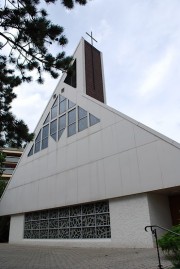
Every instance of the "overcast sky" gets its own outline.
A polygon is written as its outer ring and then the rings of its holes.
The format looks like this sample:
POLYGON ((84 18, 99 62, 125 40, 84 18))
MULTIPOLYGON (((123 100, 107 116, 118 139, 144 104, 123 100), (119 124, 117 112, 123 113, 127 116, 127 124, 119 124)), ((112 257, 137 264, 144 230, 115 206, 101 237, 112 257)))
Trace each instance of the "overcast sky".
MULTIPOLYGON (((59 2, 55 5, 49 5, 47 9, 51 19, 54 23, 64 26, 66 35, 69 41, 68 45, 64 48, 68 56, 73 53, 81 37, 83 37, 89 41, 88 36, 84 33, 92 31, 94 36, 98 41, 96 48, 103 52, 103 56, 107 99, 108 105, 156 130, 173 139, 180 142, 180 0, 174 0, 92 0, 84 7, 78 6, 72 11, 66 10, 59 2)), ((19 95, 13 103, 13 112, 27 123, 31 131, 33 131, 58 81, 46 76, 44 85, 40 85, 36 83, 24 84, 15 91, 19 95)), ((57 46, 53 49, 57 52, 57 46)))

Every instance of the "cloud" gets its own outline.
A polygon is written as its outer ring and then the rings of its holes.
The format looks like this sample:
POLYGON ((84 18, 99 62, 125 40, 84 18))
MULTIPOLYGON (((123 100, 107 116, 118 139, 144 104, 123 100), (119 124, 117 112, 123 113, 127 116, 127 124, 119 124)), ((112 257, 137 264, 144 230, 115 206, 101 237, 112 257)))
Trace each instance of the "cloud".
POLYGON ((138 91, 139 95, 144 97, 145 96, 149 97, 155 94, 159 93, 160 89, 161 91, 162 89, 160 86, 163 82, 167 75, 169 70, 170 70, 174 57, 174 50, 171 46, 165 53, 165 55, 162 55, 161 59, 158 61, 152 64, 145 72, 145 78, 142 83, 138 91))
POLYGON ((17 98, 15 99, 14 100, 12 104, 13 106, 12 110, 15 115, 20 119, 24 119, 26 124, 30 127, 30 131, 34 131, 34 129, 44 110, 44 109, 48 102, 53 92, 58 81, 51 78, 49 77, 51 76, 46 75, 45 78, 45 83, 42 85, 37 84, 39 83, 33 82, 30 84, 24 84, 20 86, 16 89, 17 98))
POLYGON ((102 19, 99 24, 99 26, 95 28, 95 31, 91 30, 94 32, 95 38, 98 42, 100 45, 103 42, 110 36, 111 32, 111 27, 107 20, 103 19, 102 19))

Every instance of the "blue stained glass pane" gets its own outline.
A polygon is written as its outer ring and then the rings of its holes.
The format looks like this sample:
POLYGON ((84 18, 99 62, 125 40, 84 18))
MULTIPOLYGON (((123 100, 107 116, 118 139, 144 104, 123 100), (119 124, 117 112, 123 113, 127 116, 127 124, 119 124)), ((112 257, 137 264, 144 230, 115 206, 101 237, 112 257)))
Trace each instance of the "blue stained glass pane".
POLYGON ((55 119, 53 118, 57 117, 57 106, 53 107, 51 109, 51 119, 55 119))
POLYGON ((75 103, 71 102, 73 101, 68 100, 68 109, 69 109, 75 106, 75 103))
POLYGON ((57 120, 53 120, 55 121, 51 122, 50 129, 50 133, 52 136, 52 134, 57 132, 57 120))
POLYGON ((59 100, 60 102, 64 100, 65 99, 67 98, 63 97, 65 96, 59 95, 59 100))
POLYGON ((49 113, 44 122, 43 125, 49 122, 50 118, 50 113, 49 113))
POLYGON ((36 138, 35 143, 39 142, 41 139, 41 130, 40 130, 36 138))
POLYGON ((60 114, 64 113, 66 110, 66 99, 64 99, 61 103, 60 101, 60 105, 59 112, 60 114))
POLYGON ((78 119, 80 119, 87 116, 87 111, 83 109, 80 107, 78 107, 78 119))
POLYGON ((100 119, 97 118, 91 114, 89 114, 89 118, 90 126, 94 125, 100 122, 100 119))
POLYGON ((58 102, 58 96, 55 101, 56 102, 54 102, 52 107, 53 107, 57 106, 58 102))
POLYGON ((48 147, 48 137, 46 137, 46 138, 42 140, 42 144, 41 149, 44 149, 48 147))
POLYGON ((87 119, 87 117, 82 118, 80 121, 79 119, 78 126, 78 130, 79 132, 84 130, 84 129, 88 128, 87 119))
POLYGON ((74 123, 69 126, 68 127, 68 137, 69 137, 75 134, 76 132, 76 123, 74 123))
POLYGON ((65 129, 60 129, 62 130, 58 131, 58 138, 59 140, 62 135, 65 129))
POLYGON ((59 118, 59 124, 58 129, 60 130, 65 128, 66 126, 66 114, 65 114, 59 118))
POLYGON ((49 124, 43 127, 42 135, 42 139, 45 139, 43 138, 48 137, 49 129, 49 124))
POLYGON ((35 152, 34 150, 35 153, 40 151, 40 141, 36 143, 35 144, 35 152))
POLYGON ((33 154, 33 152, 34 146, 33 144, 28 154, 28 156, 34 155, 33 154))
POLYGON ((53 133, 55 134, 51 134, 51 136, 56 142, 56 139, 57 133, 53 133))
POLYGON ((76 122, 76 109, 71 110, 68 114, 68 125, 72 124, 72 123, 76 122))

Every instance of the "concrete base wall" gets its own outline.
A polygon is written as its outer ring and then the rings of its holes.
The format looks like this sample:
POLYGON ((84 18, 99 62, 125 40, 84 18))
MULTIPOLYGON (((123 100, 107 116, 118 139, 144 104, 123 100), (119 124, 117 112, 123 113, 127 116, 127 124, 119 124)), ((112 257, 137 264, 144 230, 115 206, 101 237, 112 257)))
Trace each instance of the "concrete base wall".
POLYGON ((23 239, 24 227, 24 214, 17 214, 19 215, 15 215, 11 216, 10 227, 9 239, 9 243, 21 243, 23 239))
POLYGON ((9 242, 14 243, 44 245, 71 246, 72 247, 110 247, 133 248, 150 248, 154 246, 153 238, 151 232, 145 232, 144 227, 148 225, 155 224, 169 228, 171 225, 171 220, 169 206, 167 197, 161 195, 147 194, 141 194, 137 195, 128 196, 121 198, 111 199, 109 202, 110 211, 111 231, 111 239, 69 240, 50 239, 46 240, 33 240, 23 239, 24 223, 24 214, 11 216, 10 233, 9 242))
MULTIPOLYGON (((151 225, 156 225, 169 229, 172 227, 172 222, 170 209, 169 204, 168 196, 159 194, 157 194, 151 193, 153 194, 148 194, 148 200, 150 217, 151 225)), ((159 229, 157 229, 157 233, 158 237, 162 236, 165 232, 163 230, 159 229)))
POLYGON ((148 248, 153 247, 153 242, 151 233, 145 232, 144 228, 146 225, 150 225, 150 219, 149 212, 148 199, 146 194, 142 194, 138 195, 134 195, 110 200, 110 206, 111 228, 111 235, 113 244, 125 248, 148 248))

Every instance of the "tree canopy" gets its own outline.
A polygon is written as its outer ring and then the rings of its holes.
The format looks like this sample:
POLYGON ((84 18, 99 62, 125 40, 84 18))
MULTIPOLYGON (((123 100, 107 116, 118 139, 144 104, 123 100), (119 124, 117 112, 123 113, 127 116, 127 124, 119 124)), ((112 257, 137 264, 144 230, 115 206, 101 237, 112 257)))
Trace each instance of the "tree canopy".
MULTIPOLYGON (((64 33, 63 27, 52 23, 48 18, 47 10, 41 8, 40 0, 6 0, 2 0, 0 6, 0 91, 0 146, 22 147, 23 143, 32 140, 34 134, 30 134, 27 126, 22 120, 18 120, 11 112, 11 103, 16 96, 13 89, 24 82, 28 83, 32 81, 31 71, 37 71, 37 80, 40 84, 44 82, 42 73, 47 72, 54 78, 57 78, 60 70, 66 72, 72 60, 72 57, 66 56, 63 50, 56 55, 50 52, 50 45, 55 44, 55 43, 62 47, 66 45, 68 41, 64 33)), ((72 9, 76 3, 82 5, 86 4, 88 0, 62 0, 61 2, 63 6, 69 9, 72 9)), ((54 3, 58 0, 43 0, 48 4, 54 3)))

